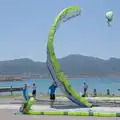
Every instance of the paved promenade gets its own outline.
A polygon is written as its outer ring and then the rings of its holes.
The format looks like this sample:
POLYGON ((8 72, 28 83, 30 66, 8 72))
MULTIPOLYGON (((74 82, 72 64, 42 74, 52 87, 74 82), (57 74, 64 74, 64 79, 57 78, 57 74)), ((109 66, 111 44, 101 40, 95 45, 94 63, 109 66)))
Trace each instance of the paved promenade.
MULTIPOLYGON (((10 98, 12 99, 7 98, 9 99, 0 99, 0 114, 1 120, 120 120, 120 117, 89 117, 73 116, 48 116, 32 115, 23 115, 18 112, 22 102, 20 99, 16 99, 10 98)), ((120 112, 120 107, 113 107, 109 106, 109 105, 105 107, 106 106, 99 107, 101 106, 89 108, 79 108, 78 106, 70 105, 65 105, 67 106, 60 104, 62 105, 56 104, 54 108, 50 108, 48 103, 50 102, 47 100, 41 100, 41 103, 32 106, 32 110, 41 111, 85 111, 102 112, 120 112), (45 104, 40 104, 43 102, 45 104)), ((97 103, 98 99, 102 104, 102 102, 106 103, 107 102, 114 103, 119 105, 120 98, 110 98, 112 99, 106 98, 87 98, 90 100, 95 102, 96 101, 97 103)), ((57 98, 58 103, 64 101, 62 102, 69 101, 65 98, 57 98)))
POLYGON ((88 117, 74 116, 46 116, 32 115, 15 115, 13 114, 17 111, 13 109, 12 110, 8 109, 0 109, 0 119, 3 120, 120 120, 120 118, 114 117, 88 117))

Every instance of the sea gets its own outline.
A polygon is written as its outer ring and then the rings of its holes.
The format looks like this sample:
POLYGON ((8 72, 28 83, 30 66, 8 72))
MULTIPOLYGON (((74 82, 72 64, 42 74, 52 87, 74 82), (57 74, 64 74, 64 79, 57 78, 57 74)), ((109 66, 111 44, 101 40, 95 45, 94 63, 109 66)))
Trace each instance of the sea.
MULTIPOLYGON (((96 89, 97 93, 102 94, 107 94, 107 89, 109 89, 111 94, 115 94, 120 95, 120 91, 117 89, 120 89, 120 78, 100 78, 94 77, 96 78, 68 78, 68 80, 72 87, 73 88, 79 93, 82 94, 83 92, 83 86, 84 82, 87 83, 88 87, 88 93, 93 93, 93 89, 96 89)), ((46 94, 48 91, 48 89, 51 84, 53 80, 51 79, 24 79, 26 80, 18 81, 14 81, 4 82, 0 82, 0 87, 11 87, 9 86, 18 87, 23 87, 25 82, 26 83, 27 83, 29 87, 29 93, 33 92, 32 91, 32 83, 35 82, 37 87, 37 94, 46 94)), ((56 91, 57 94, 62 94, 59 88, 56 91)), ((0 93, 1 94, 7 94, 5 93, 0 93)))

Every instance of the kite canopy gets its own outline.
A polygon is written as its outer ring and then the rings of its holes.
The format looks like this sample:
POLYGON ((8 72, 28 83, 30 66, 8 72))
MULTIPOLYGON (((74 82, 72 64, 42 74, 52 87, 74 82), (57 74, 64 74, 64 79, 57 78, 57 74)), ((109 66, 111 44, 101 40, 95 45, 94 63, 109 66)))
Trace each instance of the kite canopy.
POLYGON ((73 89, 63 72, 61 72, 60 65, 55 55, 54 48, 54 43, 53 45, 54 40, 54 36, 57 30, 60 26, 63 23, 67 22, 67 21, 80 15, 81 11, 79 6, 71 6, 65 9, 61 12, 58 15, 54 21, 54 22, 50 30, 48 38, 47 47, 47 66, 50 73, 54 81, 61 90, 66 96, 69 99, 73 102, 80 106, 91 107, 92 107, 92 104, 88 102, 88 101, 78 94, 76 90, 73 89))
POLYGON ((113 18, 113 11, 108 11, 110 12, 107 12, 105 16, 106 16, 107 22, 110 27, 111 22, 112 24, 113 18))

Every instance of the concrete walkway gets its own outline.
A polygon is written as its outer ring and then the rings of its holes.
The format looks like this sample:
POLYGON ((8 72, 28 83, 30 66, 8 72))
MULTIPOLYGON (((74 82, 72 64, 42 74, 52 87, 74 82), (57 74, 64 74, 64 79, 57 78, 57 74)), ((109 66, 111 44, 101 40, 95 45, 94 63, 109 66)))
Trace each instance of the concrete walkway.
MULTIPOLYGON (((18 113, 20 112, 18 112, 21 105, 20 102, 18 105, 17 103, 18 101, 21 102, 21 100, 16 100, 12 99, 7 100, 7 98, 4 102, 3 98, 1 101, 0 99, 0 116, 2 119, 3 120, 120 120, 120 118, 114 117, 90 117, 74 116, 48 116, 44 115, 46 116, 36 115, 24 115, 18 113), (16 113, 18 114, 15 114, 16 113)), ((101 107, 85 108, 79 108, 78 106, 70 105, 57 105, 53 108, 50 108, 49 105, 39 104, 38 105, 34 105, 32 106, 32 110, 39 111, 91 111, 96 112, 94 111, 99 112, 118 112, 118 113, 120 112, 120 108, 118 107, 101 107)), ((62 101, 61 98, 57 98, 58 101, 62 101)), ((65 100, 62 97, 63 101, 65 100)))
MULTIPOLYGON (((42 112, 47 111, 83 111, 90 112, 88 111, 97 112, 118 112, 119 113, 120 112, 120 108, 116 107, 99 107, 85 108, 71 108, 73 107, 67 108, 67 109, 63 107, 62 109, 61 106, 57 106, 53 108, 49 108, 51 107, 48 105, 33 105, 32 108, 33 111, 44 111, 42 112)), ((14 110, 18 111, 21 105, 19 104, 20 105, 16 104, 9 104, 5 105, 7 104, 2 104, 1 106, 0 104, 0 109, 3 109, 14 110)))
POLYGON ((74 116, 47 116, 33 115, 15 115, 13 114, 17 111, 15 110, 1 109, 0 110, 0 119, 3 120, 120 120, 120 118, 114 117, 88 117, 74 116))
MULTIPOLYGON (((16 104, 2 104, 4 105, 0 105, 0 118, 3 118, 0 120, 120 120, 119 116, 118 118, 116 117, 90 117, 92 116, 88 117, 90 116, 87 117, 83 116, 85 117, 81 116, 49 116, 43 115, 45 116, 39 115, 25 115, 19 114, 19 111, 18 113, 17 111, 19 110, 20 105, 16 104), (16 112, 17 112, 17 113, 18 114, 15 114, 16 112)), ((61 111, 61 109, 50 108, 48 105, 44 106, 45 105, 35 105, 31 108, 34 110, 43 111, 61 111)), ((120 110, 120 108, 109 108, 103 107, 105 108, 101 107, 103 108, 97 107, 96 109, 95 107, 91 109, 94 111, 104 111, 102 110, 109 112, 107 111, 112 112, 114 111, 119 112, 120 110)), ((83 111, 87 111, 90 109, 86 108, 79 108, 74 109, 76 111, 78 110, 81 111, 79 110, 83 111)), ((63 109, 66 111, 66 110, 69 111, 73 111, 73 109, 63 109)))

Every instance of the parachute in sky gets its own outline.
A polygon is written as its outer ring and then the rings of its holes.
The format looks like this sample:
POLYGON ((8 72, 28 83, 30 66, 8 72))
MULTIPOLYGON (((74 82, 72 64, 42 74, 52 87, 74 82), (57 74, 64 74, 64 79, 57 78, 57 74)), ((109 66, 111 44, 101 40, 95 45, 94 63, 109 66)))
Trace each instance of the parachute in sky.
POLYGON ((59 27, 61 24, 62 23, 63 23, 69 20, 70 19, 80 15, 81 11, 79 6, 73 6, 69 7, 63 10, 56 18, 50 30, 48 38, 47 47, 47 66, 50 73, 52 77, 52 78, 59 87, 61 90, 67 97, 68 98, 72 101, 78 105, 83 106, 90 107, 93 105, 90 103, 85 99, 78 94, 80 93, 78 93, 73 89, 65 76, 63 72, 61 72, 59 63, 58 62, 55 55, 54 50, 53 42, 54 40, 54 36, 56 32, 56 31, 59 27))
POLYGON ((109 26, 110 27, 113 20, 113 14, 114 16, 113 11, 108 11, 110 12, 106 12, 105 17, 106 15, 107 22, 109 26))

